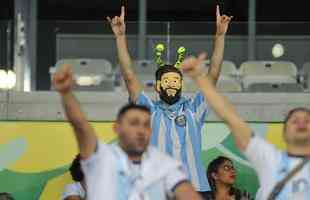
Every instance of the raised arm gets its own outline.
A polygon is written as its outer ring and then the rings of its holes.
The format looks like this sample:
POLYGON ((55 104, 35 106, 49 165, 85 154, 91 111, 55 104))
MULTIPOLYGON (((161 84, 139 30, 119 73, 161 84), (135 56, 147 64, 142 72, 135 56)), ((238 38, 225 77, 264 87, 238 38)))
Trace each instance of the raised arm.
POLYGON ((63 65, 61 69, 56 72, 53 77, 53 85, 58 92, 61 96, 63 104, 64 109, 67 117, 74 130, 75 136, 77 140, 80 152, 81 158, 84 159, 88 158, 95 150, 96 146, 96 141, 97 141, 94 129, 87 120, 84 114, 81 109, 79 104, 77 100, 72 92, 73 81, 73 75, 71 69, 69 65, 63 65))
POLYGON ((125 8, 123 5, 121 9, 121 14, 120 16, 116 16, 112 19, 109 17, 107 17, 108 22, 110 23, 111 27, 116 39, 117 48, 118 56, 121 68, 121 72, 127 87, 131 100, 136 101, 140 92, 141 92, 142 88, 142 87, 135 74, 131 66, 132 66, 132 62, 128 49, 126 35, 125 13, 125 8))
POLYGON ((229 24, 232 18, 232 16, 229 17, 225 15, 221 15, 219 6, 217 4, 216 11, 216 33, 214 37, 214 42, 213 53, 211 59, 210 67, 208 72, 210 79, 215 86, 217 82, 220 75, 222 62, 223 62, 223 58, 225 45, 225 36, 228 29, 229 24))
POLYGON ((198 58, 192 57, 186 59, 182 64, 182 68, 184 73, 191 77, 200 89, 208 102, 220 118, 222 118, 229 127, 233 135, 235 142, 237 146, 241 151, 245 151, 248 144, 250 140, 252 132, 249 126, 239 115, 236 111, 231 103, 223 96, 218 92, 217 92, 215 87, 210 80, 208 76, 203 75, 203 67, 202 67, 204 59, 206 58, 206 54, 201 54, 198 58))

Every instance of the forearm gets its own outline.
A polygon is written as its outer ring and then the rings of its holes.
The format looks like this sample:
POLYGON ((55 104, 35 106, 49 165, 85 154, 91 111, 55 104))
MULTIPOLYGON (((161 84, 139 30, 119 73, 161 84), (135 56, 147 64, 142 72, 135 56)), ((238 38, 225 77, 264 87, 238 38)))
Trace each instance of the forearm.
POLYGON ((77 140, 82 158, 86 158, 90 156, 94 151, 96 146, 96 137, 95 132, 93 128, 87 120, 86 117, 80 108, 80 106, 74 95, 70 92, 62 96, 62 100, 66 115, 68 119, 74 130, 77 140))
POLYGON ((134 72, 131 66, 132 66, 132 61, 129 52, 127 44, 126 36, 124 35, 122 36, 117 36, 116 39, 117 49, 121 70, 121 72, 127 87, 130 96, 132 100, 136 99, 138 94, 141 90, 141 85, 134 72))
POLYGON ((240 117, 233 106, 226 98, 216 91, 215 86, 211 82, 208 77, 204 76, 199 77, 194 80, 204 95, 207 101, 220 118, 224 120, 230 128, 235 139, 236 144, 241 150, 245 150, 250 139, 251 135, 251 130, 247 123, 240 117))
POLYGON ((224 51, 225 45, 225 36, 224 34, 220 35, 216 34, 214 37, 214 41, 213 52, 211 59, 211 61, 209 71, 208 73, 211 80, 213 84, 216 84, 220 75, 222 62, 223 62, 224 51))
POLYGON ((132 76, 134 73, 131 67, 132 65, 132 61, 129 52, 127 44, 127 40, 125 35, 121 36, 117 36, 116 39, 117 51, 120 64, 122 74, 124 75, 124 79, 125 78, 128 76, 132 76))

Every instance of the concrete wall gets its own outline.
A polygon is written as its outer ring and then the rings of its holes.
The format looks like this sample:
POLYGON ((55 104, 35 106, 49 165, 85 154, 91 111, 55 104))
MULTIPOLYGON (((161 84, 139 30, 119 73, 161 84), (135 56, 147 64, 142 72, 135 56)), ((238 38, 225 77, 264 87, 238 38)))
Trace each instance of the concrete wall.
MULTIPOLYGON (((255 122, 281 122, 288 110, 295 107, 304 106, 310 107, 310 94, 308 93, 303 94, 301 93, 294 94, 286 93, 273 94, 267 93, 228 93, 224 94, 233 102, 239 112, 245 120, 255 122)), ((61 121, 65 119, 59 95, 55 92, 32 92, 28 93, 16 92, 7 93, 0 93, 0 120, 23 120, 54 121, 61 121)), ((106 92, 77 92, 76 95, 88 117, 89 120, 96 121, 113 121, 120 106, 126 103, 128 98, 127 93, 116 92, 112 93, 106 92)), ((206 121, 219 121, 216 115, 211 111, 206 121)), ((156 99, 155 93, 149 95, 156 99)), ((191 96, 194 94, 184 94, 187 96, 191 96)))

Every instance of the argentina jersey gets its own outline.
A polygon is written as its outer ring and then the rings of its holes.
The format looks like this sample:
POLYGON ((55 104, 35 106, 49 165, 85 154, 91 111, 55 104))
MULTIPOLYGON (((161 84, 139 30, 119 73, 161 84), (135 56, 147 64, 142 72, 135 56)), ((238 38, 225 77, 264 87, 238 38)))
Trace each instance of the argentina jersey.
MULTIPOLYGON (((302 157, 290 156, 287 152, 283 152, 275 148, 274 146, 258 136, 254 136, 251 140, 245 152, 245 154, 255 169, 259 178, 260 186, 256 196, 257 200, 267 200, 276 184, 284 179, 298 164, 302 162, 302 157)), ((276 198, 276 200, 310 200, 310 164, 308 163, 296 174, 286 183, 284 187, 276 198)))
MULTIPOLYGON (((306 165, 289 181, 278 196, 277 199, 280 200, 292 199, 297 200, 305 200, 310 199, 310 165, 309 163, 306 165)), ((300 163, 302 162, 302 158, 298 157, 290 156, 285 152, 281 152, 281 158, 278 170, 277 169, 274 173, 274 179, 278 182, 284 179, 287 175, 289 173, 300 163)))
POLYGON ((146 95, 142 92, 139 96, 136 103, 142 105, 144 105, 150 108, 152 115, 152 131, 151 144, 157 147, 161 151, 166 153, 178 160, 182 162, 183 166, 188 174, 190 180, 198 192, 199 191, 206 191, 210 190, 205 171, 201 158, 201 134, 208 108, 203 95, 199 93, 192 99, 183 97, 176 103, 172 105, 168 105, 161 101, 153 101, 146 95))

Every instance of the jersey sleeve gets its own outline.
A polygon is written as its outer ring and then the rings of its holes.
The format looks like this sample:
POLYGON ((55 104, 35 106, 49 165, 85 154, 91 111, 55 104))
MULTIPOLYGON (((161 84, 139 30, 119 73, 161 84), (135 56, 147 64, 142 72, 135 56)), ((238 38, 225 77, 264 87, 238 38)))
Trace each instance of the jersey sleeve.
POLYGON ((143 105, 147 107, 151 110, 151 113, 154 109, 154 103, 149 96, 147 96, 143 91, 139 94, 138 98, 135 103, 139 105, 143 105))
POLYGON ((173 197, 175 195, 175 191, 178 186, 183 183, 188 181, 187 175, 186 174, 182 166, 180 164, 175 170, 171 170, 171 171, 165 179, 165 184, 166 190, 169 196, 173 197))
POLYGON ((254 135, 250 140, 250 141, 244 153, 252 165, 255 170, 257 171, 258 175, 262 174, 266 174, 270 168, 270 167, 274 167, 281 157, 281 152, 278 150, 271 144, 262 138, 254 135))
POLYGON ((97 167, 97 163, 99 162, 102 157, 101 154, 104 154, 105 150, 107 147, 107 145, 99 142, 98 140, 95 152, 88 158, 87 159, 83 159, 79 162, 81 162, 81 166, 84 174, 91 174, 92 170, 93 172, 96 167, 97 167))

